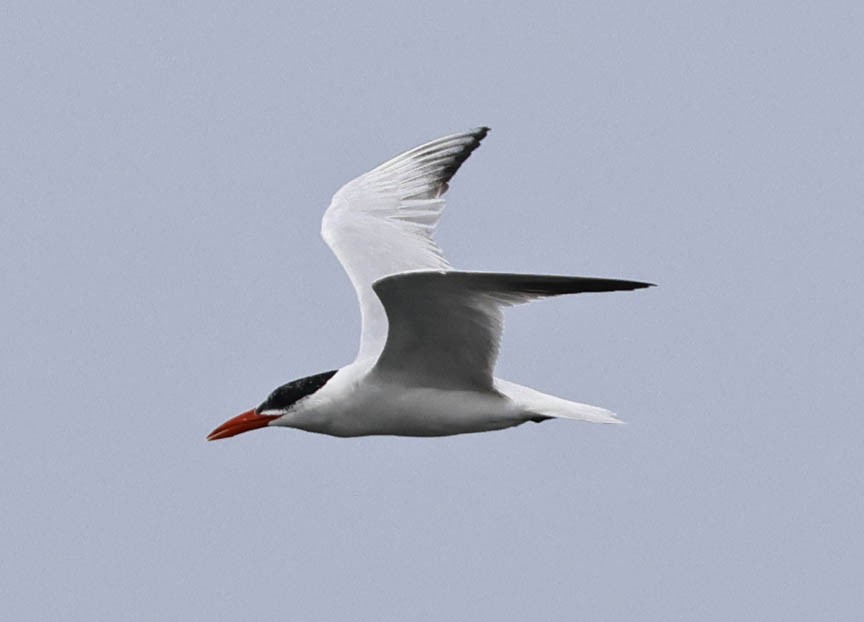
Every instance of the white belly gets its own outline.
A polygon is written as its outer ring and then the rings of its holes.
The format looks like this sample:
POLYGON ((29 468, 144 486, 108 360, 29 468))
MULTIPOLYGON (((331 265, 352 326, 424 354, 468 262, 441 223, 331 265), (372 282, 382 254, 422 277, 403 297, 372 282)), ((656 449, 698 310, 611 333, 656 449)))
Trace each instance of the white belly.
POLYGON ((343 437, 373 435, 440 436, 496 430, 524 423, 525 417, 511 400, 497 392, 458 391, 429 388, 415 388, 398 385, 355 383, 333 377, 338 382, 324 387, 320 393, 309 400, 309 404, 286 424, 300 429, 343 437))

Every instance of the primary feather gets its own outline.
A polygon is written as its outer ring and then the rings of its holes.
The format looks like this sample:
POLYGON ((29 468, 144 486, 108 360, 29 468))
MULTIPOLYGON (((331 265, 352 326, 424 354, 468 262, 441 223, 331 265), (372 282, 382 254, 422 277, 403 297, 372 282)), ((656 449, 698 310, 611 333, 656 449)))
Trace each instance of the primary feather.
POLYGON ((444 207, 443 195, 451 178, 489 132, 488 128, 480 127, 469 131, 444 137, 419 146, 393 158, 346 184, 334 196, 322 220, 322 236, 342 264, 356 291, 362 315, 361 342, 357 359, 374 361, 383 349, 387 334, 387 319, 381 303, 372 288, 373 282, 388 275, 411 270, 444 270, 451 268, 432 236, 444 207))

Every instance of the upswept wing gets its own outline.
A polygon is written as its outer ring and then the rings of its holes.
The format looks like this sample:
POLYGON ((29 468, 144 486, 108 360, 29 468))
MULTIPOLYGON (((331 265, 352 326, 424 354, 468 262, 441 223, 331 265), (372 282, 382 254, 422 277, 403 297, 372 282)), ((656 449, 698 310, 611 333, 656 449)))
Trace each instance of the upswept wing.
POLYGON ((356 291, 362 314, 361 342, 357 359, 374 361, 382 351, 388 332, 388 324, 384 309, 372 288, 373 283, 385 276, 411 270, 445 270, 450 266, 432 237, 444 206, 443 194, 448 190, 448 183, 461 165, 479 145, 489 128, 481 127, 462 133, 443 137, 407 151, 348 183, 335 194, 322 222, 322 236, 342 264, 356 291))
POLYGON ((502 308, 531 301, 538 298, 568 294, 630 290, 649 287, 653 284, 634 281, 580 277, 449 271, 418 271, 391 275, 373 284, 389 319, 389 331, 384 349, 371 373, 385 380, 401 381, 410 386, 424 386, 457 390, 493 390, 493 369, 497 358, 503 326, 502 308))

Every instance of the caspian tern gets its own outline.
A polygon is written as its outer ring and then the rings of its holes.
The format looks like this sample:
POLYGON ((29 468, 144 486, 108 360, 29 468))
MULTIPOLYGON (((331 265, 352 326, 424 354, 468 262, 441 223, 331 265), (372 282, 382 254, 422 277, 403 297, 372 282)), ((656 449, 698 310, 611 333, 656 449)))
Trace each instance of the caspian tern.
POLYGON ((583 277, 455 271, 431 237, 442 213, 449 181, 490 130, 482 127, 434 140, 403 153, 343 186, 334 196, 322 222, 322 236, 342 264, 356 290, 362 317, 361 339, 356 361, 342 368, 295 380, 277 388, 258 406, 220 425, 207 438, 212 441, 266 426, 280 426, 344 437, 372 435, 439 436, 497 430, 556 417, 602 423, 620 423, 614 414, 604 409, 551 396, 492 376, 503 328, 502 308, 548 296, 639 289, 653 285, 645 282, 583 277))

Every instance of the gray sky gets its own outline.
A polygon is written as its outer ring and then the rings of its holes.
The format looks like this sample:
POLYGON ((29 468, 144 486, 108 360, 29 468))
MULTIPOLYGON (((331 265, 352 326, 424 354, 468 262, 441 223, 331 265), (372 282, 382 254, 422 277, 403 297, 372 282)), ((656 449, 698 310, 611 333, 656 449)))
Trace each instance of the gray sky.
POLYGON ((177 620, 854 620, 864 608, 864 459, 862 453, 864 154, 864 10, 859 3, 557 3, 529 9, 522 3, 315 3, 94 3, 6 3, 0 11, 0 152, 2 281, 0 386, 6 417, 0 441, 0 601, 4 619, 177 620), (203 440, 213 426, 259 402, 275 385, 350 362, 356 349, 359 320, 352 289, 317 233, 330 196, 344 182, 416 143, 483 123, 494 130, 454 180, 438 238, 453 263, 461 268, 593 275, 654 281, 659 289, 558 299, 510 311, 498 375, 545 391, 615 410, 630 425, 615 427, 556 421, 488 434, 442 439, 335 439, 289 430, 265 430, 214 444, 203 440))

